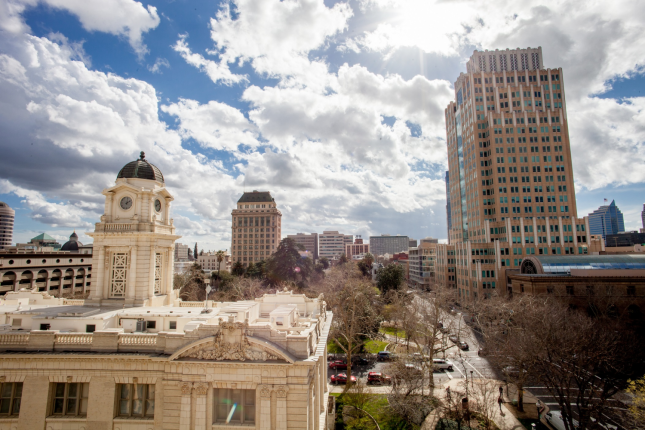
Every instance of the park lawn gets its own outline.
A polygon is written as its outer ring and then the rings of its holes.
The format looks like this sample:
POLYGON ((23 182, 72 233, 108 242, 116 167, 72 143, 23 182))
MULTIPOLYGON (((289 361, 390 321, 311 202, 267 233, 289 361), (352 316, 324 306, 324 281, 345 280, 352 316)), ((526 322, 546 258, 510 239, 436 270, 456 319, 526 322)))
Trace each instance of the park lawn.
POLYGON ((388 326, 381 326, 379 330, 381 333, 388 334, 393 336, 397 336, 400 338, 406 338, 406 333, 404 330, 398 329, 394 327, 388 326))
POLYGON ((376 340, 369 340, 364 343, 364 348, 366 352, 370 353, 375 354, 381 351, 384 351, 386 346, 388 345, 388 342, 376 340))
MULTIPOLYGON (((387 407, 388 401, 386 395, 373 395, 373 399, 365 405, 365 410, 374 417, 379 424, 381 430, 396 430, 414 428, 408 426, 397 417, 393 416, 387 407)), ((364 417, 359 420, 348 424, 342 423, 342 418, 337 414, 336 429, 354 430, 375 429, 373 422, 368 417, 364 417)), ((342 414, 342 406, 345 402, 342 393, 338 393, 336 402, 339 407, 336 412, 342 414)))

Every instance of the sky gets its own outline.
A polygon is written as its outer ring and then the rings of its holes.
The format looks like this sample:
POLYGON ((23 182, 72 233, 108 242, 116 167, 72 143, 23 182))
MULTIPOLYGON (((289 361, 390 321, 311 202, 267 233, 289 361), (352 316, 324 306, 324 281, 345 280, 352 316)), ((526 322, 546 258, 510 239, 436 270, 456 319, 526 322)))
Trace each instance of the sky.
POLYGON ((104 210, 102 190, 113 185, 118 171, 141 152, 164 173, 166 187, 175 197, 171 211, 181 242, 207 250, 230 249, 231 210, 244 191, 270 191, 282 213, 283 235, 333 230, 356 235, 403 234, 417 239, 425 237, 446 238, 445 183, 447 157, 444 109, 454 97, 453 84, 474 50, 542 47, 545 67, 563 68, 579 217, 614 199, 624 214, 626 230, 639 229, 645 192, 645 1, 581 1, 309 0, 243 0, 217 1, 183 0, 0 0, 0 199, 16 210, 14 242, 25 242, 43 231, 63 241, 75 230, 84 243, 104 210))

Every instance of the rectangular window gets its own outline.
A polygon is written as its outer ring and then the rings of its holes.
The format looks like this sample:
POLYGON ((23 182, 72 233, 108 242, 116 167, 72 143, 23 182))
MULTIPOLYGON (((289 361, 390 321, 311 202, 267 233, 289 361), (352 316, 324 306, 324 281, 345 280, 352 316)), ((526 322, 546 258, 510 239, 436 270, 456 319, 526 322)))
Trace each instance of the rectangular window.
POLYGON ((231 389, 227 388, 214 389, 213 403, 214 401, 213 416, 214 423, 247 424, 251 424, 255 423, 255 402, 256 390, 231 389))
POLYGON ((0 389, 0 416, 19 416, 23 383, 19 383, 2 383, 0 389))
POLYGON ((119 404, 118 417, 130 417, 153 418, 155 406, 155 385, 151 384, 119 384, 117 387, 117 393, 119 404))
POLYGON ((52 415, 59 416, 86 416, 87 412, 87 408, 89 388, 89 383, 55 383, 52 401, 52 415))
POLYGON ((170 321, 169 324, 169 329, 171 330, 175 330, 177 327, 177 322, 175 321, 170 321))

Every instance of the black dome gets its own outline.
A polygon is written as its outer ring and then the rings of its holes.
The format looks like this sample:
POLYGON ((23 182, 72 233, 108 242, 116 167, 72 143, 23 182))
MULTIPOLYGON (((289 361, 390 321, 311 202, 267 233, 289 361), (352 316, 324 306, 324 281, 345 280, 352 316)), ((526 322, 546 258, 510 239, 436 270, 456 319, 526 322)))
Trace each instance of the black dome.
POLYGON ((77 234, 74 231, 70 237, 70 240, 63 245, 60 250, 63 251, 78 251, 80 246, 83 244, 79 242, 77 234))
POLYGON ((135 178, 153 180, 164 182, 163 176, 161 172, 157 167, 150 163, 145 158, 145 154, 142 150, 140 154, 140 159, 131 162, 125 165, 120 171, 117 176, 117 178, 135 178))

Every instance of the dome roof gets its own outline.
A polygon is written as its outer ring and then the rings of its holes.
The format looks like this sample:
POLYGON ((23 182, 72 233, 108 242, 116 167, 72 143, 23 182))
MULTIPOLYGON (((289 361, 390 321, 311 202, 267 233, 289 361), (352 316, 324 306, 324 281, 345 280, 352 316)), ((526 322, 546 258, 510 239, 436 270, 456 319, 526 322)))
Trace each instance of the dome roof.
POLYGON ((141 150, 140 158, 125 165, 120 171, 117 176, 117 178, 137 178, 142 179, 155 180, 163 183, 164 179, 162 173, 157 167, 150 163, 145 158, 145 153, 141 150))
POLYGON ((77 234, 74 231, 70 236, 70 240, 63 245, 60 250, 63 251, 78 251, 80 246, 83 244, 79 242, 77 234))

